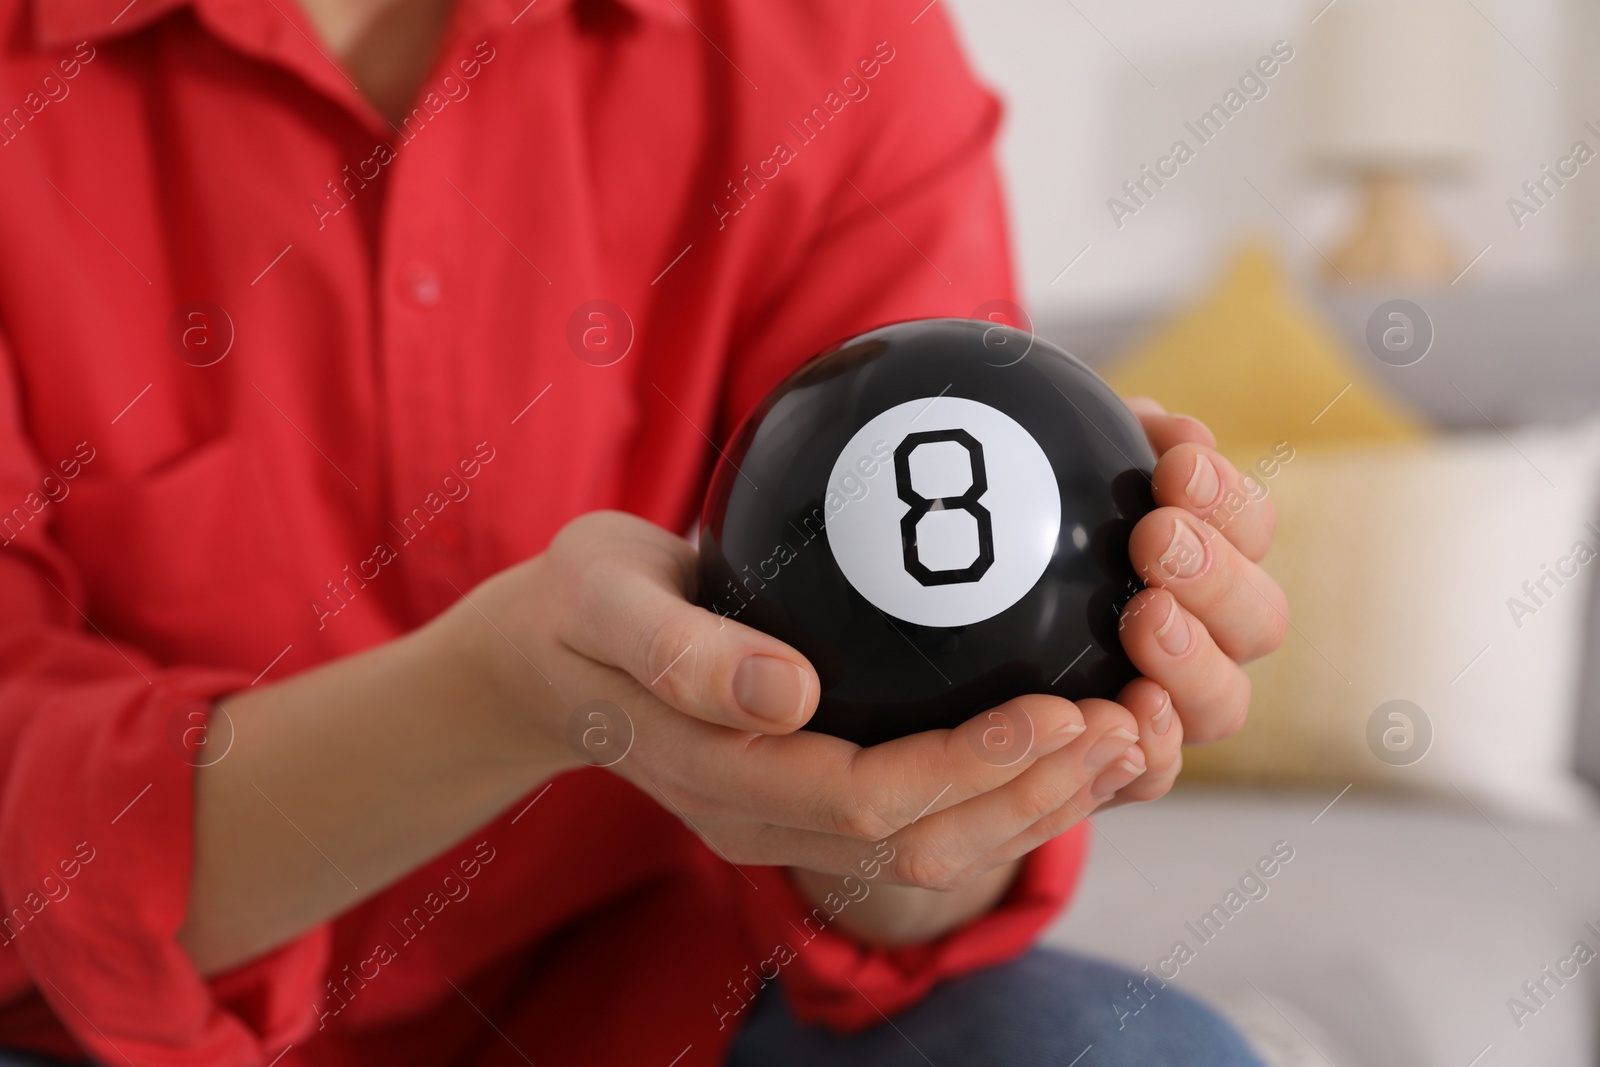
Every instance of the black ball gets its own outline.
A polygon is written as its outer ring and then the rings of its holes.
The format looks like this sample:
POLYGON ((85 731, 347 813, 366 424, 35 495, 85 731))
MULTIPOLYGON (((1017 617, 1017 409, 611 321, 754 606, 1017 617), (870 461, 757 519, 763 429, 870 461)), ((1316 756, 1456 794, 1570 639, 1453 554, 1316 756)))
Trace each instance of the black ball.
POLYGON ((713 472, 702 515, 698 596, 702 606, 784 640, 810 659, 821 679, 820 704, 808 727, 867 745, 930 729, 950 727, 1022 693, 1111 698, 1137 673, 1119 643, 1119 611, 1142 586, 1128 559, 1129 532, 1152 507, 1153 453, 1138 421, 1105 382, 1076 358, 1028 333, 979 321, 944 319, 904 322, 875 330, 827 349, 777 388, 741 425, 713 472))

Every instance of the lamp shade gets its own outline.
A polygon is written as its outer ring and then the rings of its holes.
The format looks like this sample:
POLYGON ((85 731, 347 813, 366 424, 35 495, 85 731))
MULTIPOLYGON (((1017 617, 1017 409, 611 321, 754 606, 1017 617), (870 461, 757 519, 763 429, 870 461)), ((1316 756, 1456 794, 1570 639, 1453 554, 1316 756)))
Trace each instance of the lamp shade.
POLYGON ((1315 21, 1311 44, 1308 152, 1314 163, 1331 170, 1455 170, 1467 165, 1480 149, 1489 77, 1482 19, 1463 0, 1338 0, 1315 21))

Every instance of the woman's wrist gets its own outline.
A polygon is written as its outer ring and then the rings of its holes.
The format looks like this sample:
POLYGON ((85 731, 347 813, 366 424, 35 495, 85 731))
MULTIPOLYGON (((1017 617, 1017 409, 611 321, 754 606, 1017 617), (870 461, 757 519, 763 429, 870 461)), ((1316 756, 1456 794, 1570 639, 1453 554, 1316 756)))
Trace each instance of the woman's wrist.
MULTIPOLYGON (((499 577, 478 586, 440 616, 412 635, 422 649, 415 662, 428 676, 418 682, 448 694, 447 706, 464 717, 463 728, 472 730, 482 761, 498 767, 510 762, 528 767, 538 781, 582 765, 566 743, 561 703, 553 684, 536 662, 535 650, 514 639, 508 623, 501 619, 499 577)), ((537 567, 537 559, 520 566, 537 567)))

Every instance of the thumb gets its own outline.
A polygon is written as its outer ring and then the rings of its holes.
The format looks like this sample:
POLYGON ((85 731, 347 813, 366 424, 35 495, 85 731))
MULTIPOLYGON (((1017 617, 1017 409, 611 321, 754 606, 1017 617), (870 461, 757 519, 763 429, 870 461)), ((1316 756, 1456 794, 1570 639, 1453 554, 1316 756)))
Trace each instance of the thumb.
MULTIPOLYGON (((767 734, 788 733, 805 722, 816 708, 821 685, 806 658, 781 641, 688 602, 681 582, 692 567, 679 565, 656 568, 637 563, 605 570, 586 581, 572 642, 579 653, 624 670, 659 699, 685 714, 718 725, 767 734)), ((683 550, 692 560, 693 550, 683 543, 683 550)))

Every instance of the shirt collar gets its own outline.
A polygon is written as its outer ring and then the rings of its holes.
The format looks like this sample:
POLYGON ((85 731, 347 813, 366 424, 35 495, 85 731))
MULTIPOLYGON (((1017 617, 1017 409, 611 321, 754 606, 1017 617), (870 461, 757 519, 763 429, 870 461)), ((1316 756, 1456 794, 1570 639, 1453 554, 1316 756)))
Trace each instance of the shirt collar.
POLYGON ((32 0, 32 23, 36 42, 43 47, 53 47, 86 40, 97 40, 132 32, 152 22, 176 8, 187 5, 188 0, 102 0, 32 0))
MULTIPOLYGON (((32 22, 36 42, 42 47, 55 47, 86 40, 95 41, 132 33, 177 9, 195 5, 195 0, 32 0, 32 22)), ((535 0, 531 5, 524 0, 456 0, 462 4, 473 3, 491 10, 494 14, 507 13, 507 21, 525 14, 543 16, 554 10, 566 8, 580 0, 535 0)), ((683 17, 674 0, 610 0, 641 18, 655 20, 679 20, 683 17)), ((233 0, 237 3, 253 2, 292 3, 296 0, 233 0)))

